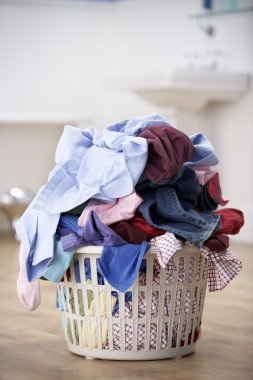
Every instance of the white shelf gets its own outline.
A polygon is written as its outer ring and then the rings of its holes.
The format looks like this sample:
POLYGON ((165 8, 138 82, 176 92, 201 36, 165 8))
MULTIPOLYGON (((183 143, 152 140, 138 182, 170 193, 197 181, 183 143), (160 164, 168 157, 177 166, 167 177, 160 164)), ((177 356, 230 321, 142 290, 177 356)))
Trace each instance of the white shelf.
POLYGON ((195 109, 199 109, 204 108, 209 102, 228 102, 237 100, 248 91, 250 83, 250 77, 248 74, 240 73, 202 72, 180 71, 174 71, 171 75, 161 77, 157 77, 133 80, 128 83, 127 87, 145 99, 153 103, 162 107, 171 107, 195 109))
POLYGON ((191 15, 190 14, 190 18, 198 19, 203 18, 216 17, 220 16, 224 16, 238 14, 244 13, 253 12, 253 6, 250 6, 246 7, 241 7, 229 9, 222 9, 212 10, 212 9, 208 11, 199 13, 191 15))
POLYGON ((89 122, 91 119, 84 115, 54 114, 47 114, 41 113, 43 114, 31 113, 0 113, 0 126, 13 125, 57 125, 74 124, 78 124, 85 121, 89 122))

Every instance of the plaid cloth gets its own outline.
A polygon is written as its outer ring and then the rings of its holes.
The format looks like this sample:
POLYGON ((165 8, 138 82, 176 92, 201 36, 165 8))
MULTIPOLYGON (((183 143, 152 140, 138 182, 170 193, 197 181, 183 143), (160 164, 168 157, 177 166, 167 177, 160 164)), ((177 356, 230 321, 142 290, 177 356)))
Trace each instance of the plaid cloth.
POLYGON ((150 244, 156 248, 156 252, 158 260, 162 268, 167 269, 168 264, 170 265, 170 269, 176 269, 175 265, 174 264, 171 260, 173 256, 178 250, 182 249, 182 244, 180 240, 176 238, 174 234, 166 232, 165 234, 150 240, 150 244))
MULTIPOLYGON (((172 334, 172 343, 168 342, 168 323, 164 322, 162 327, 160 347, 162 350, 169 346, 176 347, 177 336, 178 332, 178 325, 174 322, 172 334)), ((145 324, 139 323, 137 330, 137 349, 140 350, 145 348, 145 341, 146 331, 145 324)), ((133 350, 133 329, 131 325, 126 323, 125 326, 125 350, 133 350)), ((120 349, 121 341, 120 342, 121 332, 120 323, 113 323, 113 345, 114 349, 120 349)), ((157 341, 157 323, 151 323, 150 328, 149 349, 156 349, 157 341)), ((146 305, 146 301, 145 296, 141 293, 139 297, 139 306, 138 304, 139 317, 145 315, 146 305)), ((158 295, 153 292, 151 307, 152 317, 156 317, 158 313, 158 295)), ((132 301, 127 301, 125 304, 125 318, 132 318, 132 301)), ((164 315, 169 315, 170 307, 170 294, 165 295, 164 315)), ((178 315, 180 311, 181 301, 181 294, 179 291, 176 296, 175 315, 178 315)), ((180 341, 183 346, 185 339, 186 321, 185 320, 182 328, 180 341)), ((184 308, 189 310, 190 298, 189 293, 186 298, 188 298, 184 308)), ((114 315, 115 318, 119 318, 119 312, 117 311, 114 315)), ((193 302, 193 310, 195 310, 196 302, 193 302)), ((189 334, 191 336, 191 330, 189 334)))
POLYGON ((210 292, 214 291, 221 290, 226 287, 226 286, 240 271, 242 267, 242 263, 227 250, 220 252, 215 252, 210 250, 206 247, 202 247, 201 250, 203 256, 207 259, 208 263, 208 287, 210 292))
MULTIPOLYGON (((197 303, 197 286, 193 292, 191 306, 191 293, 190 289, 187 289, 184 306, 182 300, 182 291, 180 288, 176 293, 174 316, 178 316, 181 310, 187 313, 196 311, 197 305, 200 311, 203 294, 203 289, 200 290, 199 301, 197 303)), ((172 332, 172 341, 168 343, 168 329, 169 327, 167 322, 163 323, 161 335, 160 348, 165 349, 168 347, 176 347, 177 338, 177 334, 180 334, 180 345, 183 346, 185 344, 186 320, 182 323, 182 331, 178 331, 178 327, 177 322, 174 322, 172 332)), ((139 323, 137 330, 137 349, 140 350, 145 348, 145 341, 146 331, 145 324, 139 323)), ((113 323, 113 348, 120 351, 121 345, 121 330, 120 323, 113 323)), ((125 350, 133 350, 133 329, 131 325, 126 322, 125 327, 125 350)), ((140 318, 146 316, 146 297, 145 292, 139 291, 138 302, 138 317, 140 318)), ((159 301, 159 292, 153 290, 151 300, 151 317, 158 317, 159 301)), ((150 328, 149 349, 156 349, 157 343, 157 323, 151 323, 150 328)), ((168 317, 170 314, 172 305, 171 302, 171 291, 166 290, 164 297, 163 316, 168 317)), ((160 281, 160 274, 161 266, 156 258, 153 263, 153 285, 159 285, 160 281)), ((173 272, 174 268, 168 263, 166 268, 166 284, 170 284, 173 280, 173 272)), ((125 311, 124 309, 125 318, 133 318, 132 307, 132 300, 125 302, 125 311)), ((146 272, 139 272, 139 286, 146 286, 146 272)), ((179 271, 178 282, 183 283, 185 279, 184 269, 183 265, 179 266, 179 271)), ((194 342, 198 339, 199 333, 199 329, 196 329, 194 336, 194 342)), ((188 343, 191 344, 192 324, 191 326, 188 338, 188 343)), ((113 316, 120 319, 119 311, 116 311, 113 316)))
MULTIPOLYGON (((207 268, 205 265, 203 276, 208 278, 208 285, 209 291, 214 291, 221 290, 241 271, 242 263, 227 250, 220 252, 215 252, 206 247, 200 248, 203 258, 207 259, 207 268)), ((173 283, 173 272, 177 270, 172 256, 183 247, 182 243, 171 233, 166 233, 163 235, 152 239, 150 244, 156 248, 158 258, 154 260, 153 267, 153 285, 159 285, 160 279, 160 271, 161 267, 166 269, 166 284, 173 283)), ((164 323, 162 327, 160 348, 165 350, 168 346, 176 347, 177 334, 181 334, 180 343, 181 346, 185 344, 186 321, 183 321, 182 327, 182 331, 178 331, 178 327, 176 322, 174 322, 172 333, 172 342, 168 342, 168 324, 164 323)), ((178 290, 176 294, 175 307, 174 315, 178 315, 182 309, 185 313, 189 313, 191 302, 191 291, 188 289, 186 293, 184 306, 182 303, 182 291, 178 290)), ((132 326, 126 323, 125 326, 125 350, 133 350, 133 330, 132 326)), ((146 333, 145 324, 139 324, 137 334, 137 350, 145 349, 145 337, 146 333)), ((158 317, 159 296, 159 292, 153 290, 151 302, 151 317, 158 317)), ((156 323, 150 323, 150 330, 149 349, 156 349, 157 343, 157 327, 156 323)), ((114 349, 120 349, 120 343, 121 331, 119 323, 113 323, 113 343, 114 349)), ((138 303, 138 317, 145 317, 146 309, 146 300, 144 292, 139 292, 138 303)), ((164 299, 163 316, 169 316, 171 305, 171 292, 166 290, 164 299)), ((197 300, 197 286, 194 291, 192 303, 192 312, 194 313, 197 307, 201 308, 203 293, 203 289, 200 289, 199 300, 197 300)), ((184 283, 185 279, 184 262, 180 259, 179 264, 178 283, 184 283)), ((125 302, 125 318, 132 318, 132 301, 125 302)), ((139 285, 146 285, 146 274, 143 272, 139 272, 139 285)), ((189 269, 188 278, 190 282, 193 275, 193 269, 194 263, 191 258, 189 269)), ((202 258, 200 257, 198 262, 197 275, 197 279, 199 279, 202 258)), ((199 338, 199 328, 194 333, 194 342, 199 338)), ((188 338, 188 344, 191 340, 192 326, 188 338)), ((114 315, 115 318, 119 318, 118 310, 114 315)), ((188 241, 184 245, 193 246, 188 241)))
MULTIPOLYGON (((208 265, 208 288, 210 292, 221 290, 239 273, 242 267, 242 263, 234 256, 227 250, 219 252, 212 251, 206 247, 201 247, 200 250, 203 256, 207 259, 208 265)), ((156 248, 157 256, 159 262, 162 267, 167 269, 169 265, 170 270, 174 270, 174 265, 172 261, 173 255, 184 246, 172 233, 165 233, 165 234, 155 238, 151 239, 150 244, 156 248)), ((186 241, 185 245, 190 246, 194 246, 190 243, 186 241)))
MULTIPOLYGON (((205 259, 202 276, 208 279, 208 285, 209 291, 214 291, 221 290, 240 272, 242 265, 240 261, 226 250, 222 252, 215 252, 206 247, 200 248, 201 254, 197 262, 194 262, 193 256, 190 260, 188 273, 186 273, 184 265, 184 257, 180 257, 178 270, 173 259, 173 255, 185 245, 193 246, 190 242, 183 243, 170 233, 165 233, 164 235, 151 239, 150 244, 156 248, 157 257, 153 262, 153 277, 152 281, 153 285, 160 285, 160 279, 161 267, 166 270, 165 284, 173 284, 176 272, 178 271, 177 278, 178 283, 182 284, 187 280, 192 283, 194 266, 197 265, 196 272, 196 279, 200 280, 201 268, 204 257, 205 259)), ((163 323, 161 332, 160 343, 158 340, 157 323, 150 323, 149 332, 149 349, 156 349, 159 343, 161 349, 165 349, 171 347, 175 347, 179 336, 180 346, 190 344, 193 336, 193 343, 197 340, 199 336, 201 320, 193 333, 193 319, 190 317, 190 325, 188 337, 186 337, 186 332, 187 322, 185 318, 182 323, 180 332, 178 322, 174 321, 172 328, 172 337, 170 342, 168 341, 169 331, 168 321, 163 323)), ((164 317, 170 316, 172 308, 174 308, 174 315, 177 316, 181 313, 191 314, 196 311, 200 312, 204 297, 204 289, 202 284, 201 288, 197 287, 186 289, 184 300, 182 289, 176 290, 176 296, 174 305, 172 305, 172 294, 170 290, 165 290, 164 296, 162 313, 164 317)), ((113 314, 115 319, 112 327, 113 341, 113 347, 117 350, 121 350, 121 320, 119 310, 113 314)), ((133 328, 131 322, 126 320, 125 323, 125 339, 124 348, 127 350, 133 350, 133 328)), ((145 349, 146 333, 146 327, 144 323, 140 322, 137 327, 137 350, 145 349)), ((145 291, 139 290, 138 295, 138 318, 143 318, 146 314, 146 309, 147 303, 145 291)), ((153 290, 151 297, 151 317, 154 318, 158 317, 159 309, 159 291, 153 290)), ((132 300, 124 302, 124 314, 126 319, 133 319, 133 307, 132 300)), ((146 286, 146 272, 139 272, 139 286, 146 286)), ((104 349, 109 349, 108 342, 104 349)))

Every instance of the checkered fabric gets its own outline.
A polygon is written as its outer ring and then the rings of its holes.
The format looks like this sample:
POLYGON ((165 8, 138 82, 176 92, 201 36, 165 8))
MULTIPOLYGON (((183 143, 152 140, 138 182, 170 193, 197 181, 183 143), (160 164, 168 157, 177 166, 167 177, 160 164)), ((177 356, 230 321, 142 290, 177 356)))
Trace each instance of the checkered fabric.
MULTIPOLYGON (((200 249, 203 257, 207 259, 207 265, 204 265, 203 278, 208 277, 208 287, 209 291, 213 291, 222 290, 240 271, 243 264, 227 250, 220 252, 211 251, 207 246, 200 249)), ((153 285, 159 285, 160 281, 160 270, 162 266, 166 271, 166 284, 171 284, 174 280, 174 276, 177 269, 173 260, 173 255, 184 246, 182 242, 175 238, 174 234, 166 233, 164 235, 151 239, 150 244, 156 248, 157 256, 153 263, 153 285)), ((182 289, 176 292, 175 308, 174 312, 177 317, 182 310, 186 313, 195 312, 196 308, 200 310, 205 291, 196 287, 191 296, 191 290, 187 289, 185 297, 185 302, 182 306, 182 289)), ((174 322, 172 334, 172 342, 168 342, 168 323, 163 323, 161 337, 160 348, 164 349, 171 345, 172 347, 176 346, 178 330, 178 324, 174 322)), ((132 325, 125 323, 125 350, 133 350, 133 330, 132 325)), ((145 324, 142 323, 138 325, 137 340, 137 350, 145 349, 145 324)), ((157 327, 156 323, 150 323, 149 349, 156 349, 157 345, 157 327)), ((138 318, 145 316, 146 310, 146 296, 145 292, 139 292, 138 303, 138 318)), ((120 349, 121 340, 120 342, 121 331, 119 323, 113 323, 113 343, 114 349, 120 349)), ((151 317, 158 317, 159 299, 159 292, 155 290, 152 294, 151 305, 151 317)), ((169 316, 171 308, 171 291, 165 291, 163 313, 164 316, 169 316)), ((182 257, 179 262, 178 277, 178 282, 182 284, 184 283, 186 276, 184 268, 184 260, 182 257)), ((132 318, 132 301, 125 302, 125 318, 132 318)), ((186 320, 184 320, 182 326, 180 346, 185 344, 186 320)), ((190 283, 193 277, 194 259, 191 258, 189 268, 188 279, 190 283)), ((146 274, 143 272, 139 272, 139 285, 146 285, 146 274)), ((200 257, 197 264, 197 280, 199 280, 202 257, 200 257)), ((193 342, 197 340, 199 335, 198 329, 195 330, 193 342)), ((188 338, 188 343, 191 341, 192 325, 190 331, 188 338)), ((114 315, 115 318, 119 318, 118 310, 114 315)), ((191 243, 187 242, 184 245, 193 246, 191 243)))
MULTIPOLYGON (((151 239, 150 242, 151 246, 157 247, 156 248, 157 258, 162 268, 167 269, 168 264, 171 265, 170 261, 172 257, 178 250, 182 249, 182 244, 180 240, 176 238, 174 234, 166 232, 165 234, 155 238, 151 239)), ((175 265, 174 267, 173 264, 171 269, 175 269, 175 265)))
MULTIPOLYGON (((208 287, 209 291, 213 291, 222 290, 240 271, 242 267, 242 263, 227 250, 222 251, 220 252, 212 251, 208 248, 203 246, 200 250, 203 256, 207 259, 208 265, 207 271, 208 281, 208 287)), ((175 253, 184 246, 173 234, 166 232, 164 235, 151 239, 150 244, 156 248, 157 258, 161 266, 171 271, 175 271, 175 266, 172 260, 175 253)), ((190 242, 183 243, 188 246, 193 246, 190 242)), ((179 278, 180 276, 180 267, 179 269, 179 278)))
MULTIPOLYGON (((145 324, 142 323, 138 325, 137 332, 137 350, 141 350, 145 348, 145 341, 146 333, 145 324)), ((131 325, 125 323, 125 350, 129 351, 133 350, 133 329, 131 325)), ((121 335, 121 329, 119 323, 113 323, 113 348, 117 350, 121 350, 121 343, 120 339, 121 335)), ((151 323, 150 328, 149 349, 156 349, 157 341, 157 326, 155 323, 151 323)), ((161 336, 161 343, 160 348, 165 350, 168 346, 168 323, 164 323, 161 336)), ((173 341, 176 341, 175 337, 173 341)), ((173 335, 175 336, 175 332, 173 335)))
MULTIPOLYGON (((170 327, 167 321, 163 323, 161 333, 160 340, 158 343, 158 328, 157 323, 151 322, 148 327, 140 320, 137 327, 137 350, 176 347, 179 337, 180 347, 195 341, 199 338, 199 326, 201 321, 198 321, 198 325, 193 334, 193 320, 190 315, 196 311, 201 312, 201 308, 203 303, 205 288, 198 286, 192 287, 194 268, 196 275, 196 280, 199 281, 201 276, 208 279, 208 285, 209 291, 214 291, 221 290, 240 272, 242 265, 240 261, 226 250, 222 252, 215 252, 206 247, 200 248, 201 254, 197 262, 191 257, 189 263, 188 270, 186 271, 184 257, 180 257, 178 269, 173 260, 173 255, 185 245, 190 246, 194 246, 188 242, 183 243, 170 233, 165 233, 164 235, 154 238, 149 243, 156 248, 157 256, 153 261, 153 273, 152 286, 160 285, 161 268, 166 269, 165 284, 173 284, 176 280, 178 284, 183 284, 187 281, 188 285, 186 290, 178 289, 176 292, 176 297, 172 305, 172 293, 170 288, 165 289, 163 300, 161 294, 157 288, 151 293, 150 313, 147 311, 146 272, 139 272, 139 286, 145 288, 140 288, 138 294, 138 318, 145 317, 148 313, 151 318, 168 317, 173 313, 176 318, 180 313, 184 315, 180 329, 177 321, 173 322, 171 337, 171 341, 168 341, 170 327), (190 332, 186 338, 186 329, 190 332)), ((133 324, 133 305, 132 300, 124 302, 124 319, 118 310, 113 314, 114 320, 112 328, 113 340, 113 347, 117 350, 123 349, 128 350, 133 350, 133 339, 134 333, 133 324), (125 339, 124 348, 121 347, 122 341, 122 320, 123 318, 125 329, 125 339)), ((109 349, 108 343, 104 349, 109 349)))
POLYGON ((242 263, 227 250, 221 252, 217 252, 211 251, 206 247, 202 247, 201 251, 203 255, 208 261, 208 285, 209 291, 213 291, 222 290, 240 271, 242 267, 242 263))
MULTIPOLYGON (((193 292, 191 301, 191 290, 187 288, 184 306, 182 300, 182 289, 179 289, 176 293, 174 315, 178 316, 181 310, 188 314, 191 309, 194 314, 197 306, 197 296, 198 288, 196 287, 193 292)), ((167 322, 163 323, 161 335, 160 348, 165 349, 168 347, 176 347, 177 333, 181 335, 180 345, 185 345, 186 319, 182 325, 182 331, 178 333, 178 324, 174 322, 172 333, 172 341, 168 343, 168 329, 169 327, 167 322)), ((137 349, 140 350, 145 348, 145 343, 146 331, 145 324, 139 323, 137 330, 137 349)), ((121 330, 120 323, 113 323, 113 348, 120 351, 121 345, 121 330)), ((133 350, 133 327, 126 322, 125 327, 125 350, 133 350)), ((139 291, 138 302, 138 317, 141 318, 146 315, 146 293, 143 291, 139 291)), ((156 349, 158 344, 157 339, 157 323, 150 323, 149 349, 156 349)), ((151 317, 158 317, 159 303, 159 292, 153 290, 151 300, 151 317)), ((172 308, 171 291, 166 290, 164 296, 163 316, 169 316, 172 308)), ((161 268, 157 259, 155 259, 153 265, 153 285, 158 285, 160 281, 160 272, 161 268)), ((125 318, 132 318, 132 301, 127 301, 125 304, 125 318)), ((139 276, 139 285, 142 286, 146 284, 146 273, 141 272, 139 276)), ((174 276, 171 272, 171 266, 168 264, 169 271, 167 273, 166 280, 166 284, 171 283, 171 275, 174 276)), ((181 284, 186 276, 183 273, 183 266, 181 266, 181 270, 182 274, 178 276, 178 280, 181 284)), ((203 289, 201 289, 199 295, 199 301, 198 303, 199 311, 201 306, 203 293, 203 289)), ((120 319, 119 311, 114 313, 114 317, 120 319)), ((192 332, 192 327, 191 327, 188 339, 189 342, 192 332)), ((199 334, 200 333, 195 331, 195 342, 199 334)))

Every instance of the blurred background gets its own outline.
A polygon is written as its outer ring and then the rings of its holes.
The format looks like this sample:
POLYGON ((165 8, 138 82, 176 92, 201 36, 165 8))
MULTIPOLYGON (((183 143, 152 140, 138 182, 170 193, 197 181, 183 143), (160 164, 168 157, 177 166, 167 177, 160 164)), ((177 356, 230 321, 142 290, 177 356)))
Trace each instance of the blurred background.
POLYGON ((163 116, 175 127, 190 135, 197 132, 204 133, 212 142, 220 159, 218 167, 224 197, 230 201, 227 207, 240 208, 245 214, 245 225, 238 236, 231 236, 231 240, 246 244, 253 243, 253 204, 252 200, 253 178, 253 90, 251 84, 253 69, 253 0, 215 0, 211 1, 189 0, 99 0, 0 0, 0 219, 0 235, 8 234, 11 230, 11 221, 17 217, 30 199, 47 180, 47 176, 54 166, 54 155, 56 146, 65 124, 81 127, 93 126, 101 130, 110 124, 133 117, 155 113, 163 116))

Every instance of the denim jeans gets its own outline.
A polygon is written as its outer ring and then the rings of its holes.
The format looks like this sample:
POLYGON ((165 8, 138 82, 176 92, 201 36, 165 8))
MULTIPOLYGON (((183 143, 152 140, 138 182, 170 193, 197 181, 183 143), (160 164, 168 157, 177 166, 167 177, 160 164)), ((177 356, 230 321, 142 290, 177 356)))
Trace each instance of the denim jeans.
POLYGON ((215 217, 218 215, 212 215, 206 212, 197 212, 192 208, 184 209, 181 204, 177 194, 174 188, 169 186, 161 186, 154 189, 151 188, 141 195, 144 200, 139 209, 146 221, 153 226, 175 234, 176 235, 192 243, 196 246, 200 248, 206 240, 207 240, 214 230, 218 229, 220 225, 220 217, 215 217))

